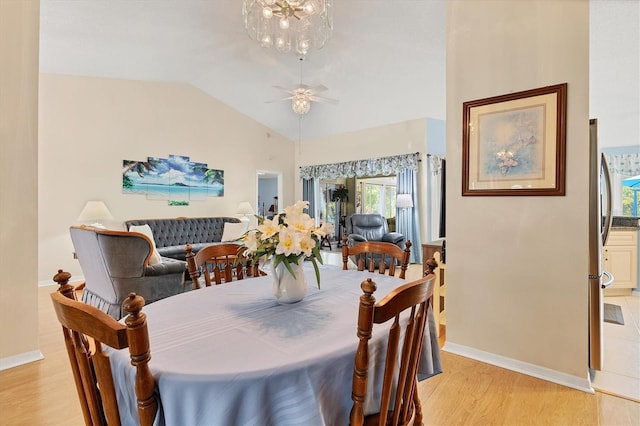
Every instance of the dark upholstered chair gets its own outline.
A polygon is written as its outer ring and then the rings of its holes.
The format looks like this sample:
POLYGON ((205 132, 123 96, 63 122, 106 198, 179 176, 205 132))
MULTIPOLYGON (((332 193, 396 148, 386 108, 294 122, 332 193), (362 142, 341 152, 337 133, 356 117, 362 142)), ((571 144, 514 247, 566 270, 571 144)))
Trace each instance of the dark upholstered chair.
POLYGON ((386 218, 379 214, 374 213, 368 214, 354 214, 346 218, 345 228, 348 239, 348 244, 351 245, 367 241, 378 241, 392 243, 404 250, 405 237, 401 233, 395 232, 389 232, 388 225, 386 218))
POLYGON ((140 233, 107 230, 84 226, 72 226, 69 232, 86 282, 82 297, 85 303, 94 306, 116 319, 120 319, 124 314, 121 305, 132 291, 144 298, 147 304, 191 289, 191 281, 185 284, 186 262, 162 257, 162 263, 150 264, 149 261, 152 255, 152 244, 148 237, 140 233))

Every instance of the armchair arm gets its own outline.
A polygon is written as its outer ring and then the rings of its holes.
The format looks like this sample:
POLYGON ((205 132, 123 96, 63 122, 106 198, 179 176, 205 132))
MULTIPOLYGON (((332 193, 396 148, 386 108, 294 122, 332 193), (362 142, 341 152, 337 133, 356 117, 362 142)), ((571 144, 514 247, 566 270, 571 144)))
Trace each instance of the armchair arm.
POLYGON ((381 241, 386 242, 392 243, 393 244, 398 245, 404 241, 405 239, 404 235, 400 233, 396 232, 391 232, 384 234, 381 241))
POLYGON ((368 241, 363 235, 357 234, 349 234, 348 237, 348 245, 350 245, 350 246, 357 243, 368 241))
POLYGON ((147 265, 144 270, 144 276, 158 276, 182 273, 186 272, 186 262, 168 258, 162 258, 163 262, 158 264, 147 265))

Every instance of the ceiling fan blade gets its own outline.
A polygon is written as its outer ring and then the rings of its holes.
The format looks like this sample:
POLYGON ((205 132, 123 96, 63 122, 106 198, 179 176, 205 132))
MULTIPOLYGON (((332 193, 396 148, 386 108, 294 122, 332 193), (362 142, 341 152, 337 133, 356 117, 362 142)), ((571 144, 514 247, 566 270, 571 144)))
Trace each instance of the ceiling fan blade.
POLYGON ((306 90, 311 94, 313 94, 321 92, 328 90, 328 89, 326 86, 322 85, 316 85, 318 86, 308 87, 307 85, 306 90))
POLYGON ((293 96, 288 96, 290 97, 287 97, 276 99, 265 101, 265 103, 271 103, 278 102, 282 101, 289 100, 293 99, 293 96))
POLYGON ((318 102, 322 102, 332 104, 338 104, 339 102, 338 100, 324 97, 318 96, 309 96, 308 99, 312 101, 318 102))
POLYGON ((280 86, 274 85, 273 87, 279 90, 281 90, 288 93, 293 93, 295 89, 294 90, 290 89, 280 86))

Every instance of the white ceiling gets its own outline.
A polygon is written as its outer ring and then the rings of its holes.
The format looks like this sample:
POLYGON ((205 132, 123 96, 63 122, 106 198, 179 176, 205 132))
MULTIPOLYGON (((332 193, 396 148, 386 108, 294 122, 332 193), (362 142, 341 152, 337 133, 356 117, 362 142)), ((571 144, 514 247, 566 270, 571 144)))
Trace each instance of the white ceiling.
MULTIPOLYGON (((333 0, 334 34, 323 49, 311 51, 302 65, 293 54, 282 54, 262 48, 245 33, 242 23, 241 0, 41 0, 40 68, 42 72, 183 83, 191 84, 233 108, 292 140, 305 140, 419 118, 445 119, 445 0, 333 0), (339 104, 313 103, 310 112, 302 119, 299 133, 298 119, 289 102, 265 103, 284 96, 273 85, 292 87, 300 82, 300 73, 304 84, 323 84, 330 89, 321 95, 339 100, 339 104)), ((626 122, 638 136, 640 52, 639 45, 640 3, 636 0, 592 0, 591 109, 601 118, 619 104, 621 95, 625 96, 627 117, 615 117, 626 122), (627 64, 623 69, 612 70, 615 64, 627 64)))
POLYGON ((41 48, 40 68, 42 72, 189 83, 255 120, 293 140, 298 140, 298 116, 292 111, 290 102, 265 103, 284 95, 272 85, 292 87, 301 82, 310 85, 324 84, 328 89, 323 96, 340 100, 339 104, 313 103, 310 112, 302 119, 302 140, 418 118, 445 118, 445 0, 334 0, 334 34, 323 49, 311 51, 302 64, 293 54, 283 54, 262 48, 246 34, 242 21, 240 0, 182 0, 178 1, 100 0, 41 0, 41 48))

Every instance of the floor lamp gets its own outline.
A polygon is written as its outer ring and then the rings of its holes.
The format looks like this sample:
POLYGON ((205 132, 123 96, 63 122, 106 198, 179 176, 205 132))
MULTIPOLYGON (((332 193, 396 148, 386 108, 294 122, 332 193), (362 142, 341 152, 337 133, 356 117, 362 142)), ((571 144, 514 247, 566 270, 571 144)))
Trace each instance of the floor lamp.
POLYGON ((401 209, 402 213, 402 221, 398 221, 396 231, 401 232, 408 238, 409 224, 408 210, 414 206, 411 194, 398 194, 396 201, 396 208, 401 209))

